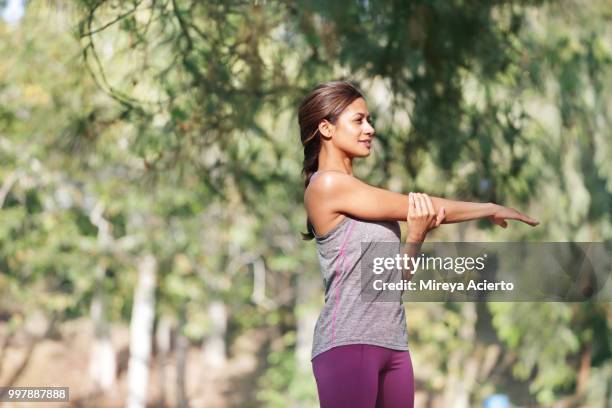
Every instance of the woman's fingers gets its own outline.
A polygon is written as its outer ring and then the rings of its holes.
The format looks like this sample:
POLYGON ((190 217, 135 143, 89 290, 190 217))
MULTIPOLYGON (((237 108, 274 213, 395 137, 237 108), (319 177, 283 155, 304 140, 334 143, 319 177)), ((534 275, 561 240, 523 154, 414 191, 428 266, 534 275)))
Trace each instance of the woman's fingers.
POLYGON ((409 193, 409 207, 407 217, 408 220, 416 215, 416 197, 415 193, 410 192, 412 193, 409 193))
POLYGON ((531 218, 512 208, 500 206, 499 210, 492 216, 490 218, 495 224, 499 225, 504 228, 506 228, 508 224, 506 220, 516 220, 521 221, 531 226, 535 226, 539 224, 538 220, 531 218))
POLYGON ((539 221, 536 220, 521 213, 520 212, 513 209, 514 213, 515 211, 516 216, 512 217, 507 217, 510 218, 515 219, 524 222, 529 225, 534 226, 538 225, 539 221))
POLYGON ((441 207, 436 215, 436 213, 431 199, 427 194, 411 192, 408 195, 409 206, 408 210, 407 219, 409 223, 414 222, 418 223, 413 225, 422 225, 416 228, 423 228, 425 233, 428 231, 437 227, 442 223, 446 216, 445 209, 441 207))
POLYGON ((526 223, 532 226, 535 226, 539 224, 539 221, 536 220, 523 214, 521 214, 521 220, 526 223))
POLYGON ((435 213, 434 207, 431 198, 426 194, 424 194, 426 203, 428 210, 429 215, 433 216, 435 213))
POLYGON ((422 194, 423 198, 427 211, 427 215, 428 225, 430 229, 435 228, 435 224, 436 220, 435 221, 436 214, 430 197, 426 194, 422 194))
POLYGON ((416 213, 415 194, 411 192, 410 194, 409 192, 409 205, 408 216, 410 216, 416 213))
POLYGON ((508 224, 507 223, 504 219, 505 218, 500 218, 493 216, 489 218, 494 224, 498 225, 503 228, 506 228, 508 224))
POLYGON ((427 205, 427 195, 422 193, 420 193, 421 199, 422 217, 424 218, 428 218, 429 214, 429 211, 427 205))
POLYGON ((420 217, 423 215, 423 211, 422 207, 421 202, 422 201, 421 196, 419 193, 415 193, 416 197, 415 196, 416 215, 416 216, 420 217))

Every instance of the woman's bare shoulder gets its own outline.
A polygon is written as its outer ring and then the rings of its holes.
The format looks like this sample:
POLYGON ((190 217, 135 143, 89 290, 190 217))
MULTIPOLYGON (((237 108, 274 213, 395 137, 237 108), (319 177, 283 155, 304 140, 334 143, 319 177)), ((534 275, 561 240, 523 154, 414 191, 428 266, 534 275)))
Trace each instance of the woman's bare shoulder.
POLYGON ((339 188, 340 188, 357 180, 354 177, 343 172, 330 170, 331 171, 322 171, 318 172, 313 175, 305 192, 305 197, 309 195, 312 196, 324 196, 337 192, 339 188))
POLYGON ((333 209, 333 202, 336 196, 355 178, 345 173, 336 171, 324 171, 314 174, 304 194, 304 201, 309 220, 310 220, 318 236, 324 235, 338 224, 344 218, 343 214, 339 213, 333 209))
POLYGON ((317 214, 325 214, 324 219, 339 214, 347 214, 361 219, 372 220, 403 220, 407 212, 408 196, 381 188, 370 185, 350 175, 340 172, 324 171, 313 179, 304 193, 304 202, 311 221, 317 214))

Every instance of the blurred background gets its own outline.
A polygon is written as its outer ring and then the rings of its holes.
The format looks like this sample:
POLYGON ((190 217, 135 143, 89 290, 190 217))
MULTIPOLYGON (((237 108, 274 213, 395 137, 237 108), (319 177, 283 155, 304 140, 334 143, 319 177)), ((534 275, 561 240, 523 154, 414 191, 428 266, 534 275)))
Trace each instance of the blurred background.
MULTIPOLYGON (((505 230, 484 221, 442 226, 427 238, 434 241, 612 241, 612 4, 609 0, 509 1, 417 0, 294 1, 100 0, 2 1, 0 28, 0 386, 68 386, 74 407, 317 407, 319 402, 309 360, 314 326, 324 299, 315 243, 300 239, 306 228, 301 171, 302 152, 295 110, 307 91, 319 83, 343 77, 363 88, 378 131, 371 156, 356 163, 356 175, 369 183, 399 192, 418 191, 454 199, 500 203, 518 208, 542 223, 535 229, 514 222, 505 230)), ((439 303, 405 303, 417 392, 416 407, 612 407, 611 314, 610 303, 439 303)))

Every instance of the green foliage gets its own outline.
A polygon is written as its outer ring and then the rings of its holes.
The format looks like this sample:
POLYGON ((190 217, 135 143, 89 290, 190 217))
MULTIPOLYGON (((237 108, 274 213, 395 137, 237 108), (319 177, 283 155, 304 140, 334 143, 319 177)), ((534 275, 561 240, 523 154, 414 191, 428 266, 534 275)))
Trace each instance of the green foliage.
MULTIPOLYGON (((345 76, 363 87, 377 122, 377 142, 370 161, 356 163, 356 172, 375 185, 475 201, 496 201, 526 209, 543 223, 534 231, 520 226, 494 232, 486 222, 466 230, 447 228, 444 239, 611 241, 612 235, 611 101, 612 49, 609 33, 610 5, 607 1, 517 2, 414 1, 299 2, 101 1, 75 2, 29 2, 26 16, 15 29, 0 23, 0 190, 6 192, 0 207, 0 312, 8 311, 16 322, 38 308, 64 319, 86 315, 94 292, 100 286, 108 297, 108 317, 116 321, 129 319, 137 260, 143 251, 154 253, 160 265, 157 293, 157 315, 186 317, 182 331, 192 342, 201 342, 210 326, 205 306, 213 299, 223 299, 230 312, 230 337, 251 327, 278 326, 283 339, 269 354, 257 399, 265 406, 316 405, 314 379, 295 362, 295 322, 286 315, 296 307, 298 274, 320 281, 315 250, 298 239, 304 228, 300 149, 295 109, 306 91, 318 83, 345 76), (265 296, 275 302, 273 307, 254 296, 254 263, 265 265, 265 296), (99 282, 93 276, 98 267, 106 271, 99 282)), ((511 371, 542 404, 551 404, 577 391, 579 359, 591 352, 592 373, 610 373, 609 305, 493 304, 474 319, 468 305, 415 305, 407 314, 417 375, 427 372, 426 390, 440 393, 461 368, 446 361, 468 361, 486 344, 468 334, 490 314, 503 352, 517 357, 511 371)), ((470 393, 475 401, 501 382, 492 377, 475 384, 470 393)))
POLYGON ((277 349, 272 351, 268 354, 267 361, 269 368, 264 375, 257 381, 260 390, 257 394, 257 399, 267 407, 283 407, 290 406, 309 407, 318 405, 318 400, 314 379, 310 371, 304 371, 297 363, 294 351, 296 332, 288 331, 277 344, 277 349))

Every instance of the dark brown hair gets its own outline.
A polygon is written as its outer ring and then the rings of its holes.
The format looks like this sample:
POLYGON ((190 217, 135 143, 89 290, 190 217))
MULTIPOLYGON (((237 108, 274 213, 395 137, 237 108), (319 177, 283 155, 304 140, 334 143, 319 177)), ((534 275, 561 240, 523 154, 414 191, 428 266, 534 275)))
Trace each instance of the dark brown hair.
MULTIPOLYGON (((303 100, 298 111, 298 118, 301 140, 304 150, 304 157, 302 173, 305 179, 305 188, 307 187, 313 174, 318 170, 318 158, 321 147, 321 136, 318 127, 321 121, 326 120, 334 125, 341 113, 355 100, 359 98, 364 98, 362 93, 358 90, 356 86, 346 81, 333 81, 316 86, 303 100)), ((315 232, 311 222, 307 217, 307 233, 302 233, 302 239, 311 241, 315 236, 315 232)))

